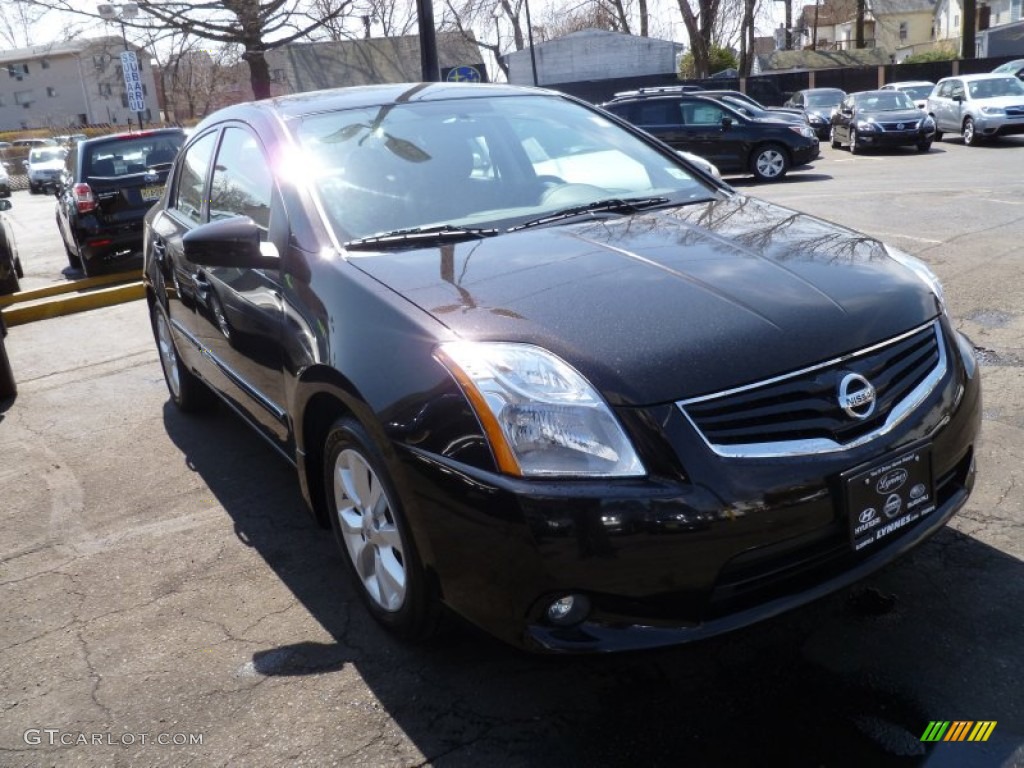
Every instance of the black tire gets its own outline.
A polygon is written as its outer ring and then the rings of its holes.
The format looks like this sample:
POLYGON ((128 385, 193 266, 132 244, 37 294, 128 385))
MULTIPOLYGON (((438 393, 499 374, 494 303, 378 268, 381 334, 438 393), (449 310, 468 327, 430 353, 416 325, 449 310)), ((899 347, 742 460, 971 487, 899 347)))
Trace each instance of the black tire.
POLYGON ((964 120, 962 131, 963 139, 965 146, 976 146, 981 142, 981 137, 977 135, 973 119, 969 117, 964 120))
POLYGON ((351 418, 343 418, 333 424, 325 440, 323 473, 328 511, 335 540, 360 597, 375 620, 391 632, 407 640, 424 640, 435 634, 439 626, 440 610, 416 550, 400 497, 391 478, 386 461, 376 444, 359 422, 351 418))
POLYGON ((855 129, 851 128, 849 135, 849 150, 852 155, 860 154, 863 151, 857 139, 857 134, 855 129))
POLYGON ((778 144, 771 143, 759 146, 752 152, 750 160, 750 171, 758 180, 767 182, 778 181, 785 177, 790 165, 789 158, 785 148, 778 144))
POLYGON ((38 188, 34 185, 30 184, 29 187, 29 191, 31 195, 34 195, 39 193, 39 192, 38 188))
POLYGON ((168 390, 172 401, 179 410, 188 413, 201 412, 213 402, 213 394, 198 378, 183 366, 175 346, 166 312, 158 301, 151 307, 151 322, 158 353, 168 390))
POLYGON ((841 146, 841 142, 836 138, 835 127, 833 126, 830 130, 830 141, 832 149, 839 149, 841 146))
POLYGON ((19 279, 24 279, 24 272, 22 264, 20 258, 16 258, 14 265, 15 273, 19 279))
POLYGON ((5 198, 9 198, 11 195, 11 190, 8 186, 4 188, 0 189, 0 197, 5 198))
POLYGON ((13 267, 5 278, 0 279, 0 295, 6 295, 18 292, 20 289, 20 283, 17 275, 13 267))
POLYGON ((923 153, 928 152, 931 148, 932 144, 932 140, 925 140, 917 143, 917 148, 918 152, 923 153))

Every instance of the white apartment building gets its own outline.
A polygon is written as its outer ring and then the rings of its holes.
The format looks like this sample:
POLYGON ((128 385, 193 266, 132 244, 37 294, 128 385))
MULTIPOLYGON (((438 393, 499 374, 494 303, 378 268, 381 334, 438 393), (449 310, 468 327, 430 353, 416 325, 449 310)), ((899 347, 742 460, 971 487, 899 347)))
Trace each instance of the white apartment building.
MULTIPOLYGON (((96 124, 123 125, 136 122, 135 113, 129 111, 120 59, 124 44, 120 37, 108 37, 49 44, 0 52, 0 131, 50 127, 55 132, 66 132, 70 128, 96 124)), ((128 44, 138 58, 146 109, 141 116, 147 122, 159 113, 156 98, 157 92, 149 55, 144 50, 128 44)))

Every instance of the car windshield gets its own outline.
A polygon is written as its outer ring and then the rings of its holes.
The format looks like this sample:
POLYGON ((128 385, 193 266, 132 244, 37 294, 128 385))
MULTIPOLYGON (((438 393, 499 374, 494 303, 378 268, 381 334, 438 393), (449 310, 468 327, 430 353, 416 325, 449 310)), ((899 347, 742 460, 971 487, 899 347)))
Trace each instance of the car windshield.
POLYGON ((842 91, 835 89, 824 90, 811 92, 806 92, 806 104, 810 107, 830 107, 837 106, 842 100, 844 96, 842 91))
POLYGON ((972 99, 981 99, 1008 96, 1019 96, 1024 95, 1024 84, 1015 77, 991 78, 968 82, 969 94, 972 99))
POLYGON ((858 108, 867 111, 902 111, 916 108, 910 97, 905 93, 898 91, 880 91, 855 95, 855 101, 858 108))
POLYGON ((933 87, 932 85, 919 85, 917 86, 902 86, 899 90, 908 95, 911 99, 918 100, 922 100, 927 98, 932 93, 933 87))
POLYGON ((302 120, 296 133, 304 154, 300 166, 309 173, 327 217, 341 241, 426 228, 507 228, 570 209, 601 203, 595 210, 628 210, 630 200, 662 198, 670 205, 714 198, 716 190, 690 172, 672 155, 663 154, 601 114, 558 97, 527 95, 414 102, 310 115, 302 120), (627 205, 603 205, 611 201, 627 205))
POLYGON ((85 159, 85 175, 97 177, 112 177, 144 172, 148 169, 168 165, 173 161, 184 140, 183 134, 175 133, 125 137, 111 141, 106 141, 87 147, 85 159))
POLYGON ((62 161, 65 155, 62 149, 55 148, 51 149, 32 149, 28 160, 32 163, 42 163, 54 161, 62 161))

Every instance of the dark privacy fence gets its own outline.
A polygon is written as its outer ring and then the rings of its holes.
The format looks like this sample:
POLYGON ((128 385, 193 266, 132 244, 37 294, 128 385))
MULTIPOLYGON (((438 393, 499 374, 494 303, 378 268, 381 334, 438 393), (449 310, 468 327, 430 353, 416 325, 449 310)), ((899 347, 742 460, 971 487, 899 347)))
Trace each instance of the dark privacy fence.
MULTIPOLYGON (((849 92, 873 89, 879 87, 879 66, 868 66, 809 71, 775 73, 747 78, 745 90, 749 95, 768 106, 780 106, 794 92, 811 87, 834 87, 849 92)), ((564 83, 541 83, 543 87, 563 92, 596 104, 608 101, 618 92, 643 88, 689 84, 698 85, 705 89, 727 89, 740 90, 740 80, 735 78, 712 78, 700 80, 678 80, 673 72, 665 74, 564 83)), ((1006 56, 993 58, 892 65, 884 65, 884 82, 911 80, 925 80, 933 82, 950 75, 987 72, 1016 57, 1006 56)))

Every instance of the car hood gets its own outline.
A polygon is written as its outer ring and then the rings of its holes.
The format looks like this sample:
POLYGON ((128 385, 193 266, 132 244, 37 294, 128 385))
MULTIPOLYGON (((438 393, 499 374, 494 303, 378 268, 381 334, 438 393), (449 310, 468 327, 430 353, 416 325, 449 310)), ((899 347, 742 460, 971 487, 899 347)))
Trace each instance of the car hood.
POLYGON ((350 255, 350 261, 467 339, 516 341, 535 344, 553 351, 581 371, 615 405, 646 405, 667 402, 758 381, 863 348, 922 324, 938 313, 936 300, 920 279, 889 257, 880 242, 827 222, 748 197, 737 197, 627 217, 606 217, 437 247, 350 255))
POLYGON ((981 106, 998 107, 1007 107, 1020 106, 1024 105, 1024 95, 1012 95, 977 99, 972 99, 970 103, 981 106))
POLYGON ((62 170, 64 167, 64 162, 59 160, 40 162, 31 163, 29 166, 29 172, 43 170, 62 170))

